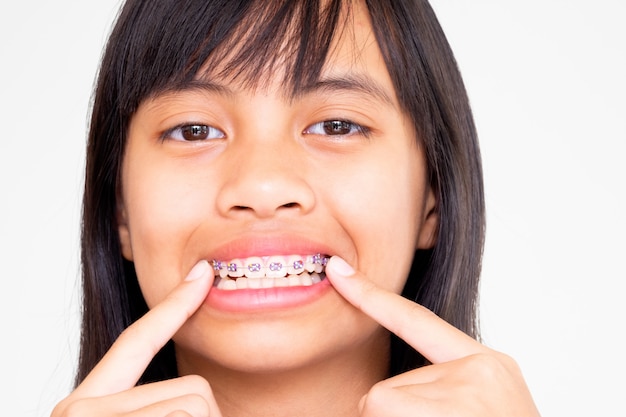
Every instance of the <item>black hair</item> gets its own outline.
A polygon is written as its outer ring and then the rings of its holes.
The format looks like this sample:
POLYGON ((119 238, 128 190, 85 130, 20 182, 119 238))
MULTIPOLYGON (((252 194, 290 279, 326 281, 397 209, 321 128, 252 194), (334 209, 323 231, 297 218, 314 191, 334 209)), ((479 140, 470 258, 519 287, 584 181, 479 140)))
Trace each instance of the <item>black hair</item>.
MULTIPOLYGON (((285 83, 293 94, 318 80, 334 38, 343 27, 342 10, 349 10, 351 1, 327 0, 127 0, 121 9, 103 55, 95 92, 88 139, 82 227, 83 308, 80 355, 76 383, 81 382, 126 327, 146 312, 148 308, 140 291, 133 264, 122 257, 116 221, 121 167, 129 124, 139 105, 148 98, 165 91, 183 88, 209 68, 222 67, 220 76, 227 76, 256 87, 278 66, 284 69, 285 83)), ((451 50, 434 13, 426 0, 366 0, 373 28, 402 108, 414 123, 415 131, 425 150, 430 181, 436 195, 439 224, 435 248, 417 252, 402 295, 423 305, 471 336, 478 337, 477 311, 478 285, 484 237, 484 207, 481 165, 477 137, 466 92, 451 50)), ((390 376, 424 365, 425 359, 402 341, 391 337, 390 376)), ((154 359, 140 382, 159 380, 176 376, 177 370, 171 342, 154 359)))

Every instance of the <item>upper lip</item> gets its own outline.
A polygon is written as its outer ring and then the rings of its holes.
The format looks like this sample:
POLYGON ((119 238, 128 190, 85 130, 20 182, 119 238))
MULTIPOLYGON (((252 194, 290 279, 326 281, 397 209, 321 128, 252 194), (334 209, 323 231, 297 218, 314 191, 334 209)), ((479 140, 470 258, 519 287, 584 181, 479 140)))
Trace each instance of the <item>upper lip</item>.
POLYGON ((304 236, 300 235, 285 233, 275 233, 267 235, 267 234, 262 235, 239 237, 224 243, 210 252, 209 260, 219 260, 226 261, 238 258, 246 258, 256 256, 261 257, 266 256, 311 255, 318 254, 329 255, 333 254, 332 250, 327 246, 320 242, 304 236))

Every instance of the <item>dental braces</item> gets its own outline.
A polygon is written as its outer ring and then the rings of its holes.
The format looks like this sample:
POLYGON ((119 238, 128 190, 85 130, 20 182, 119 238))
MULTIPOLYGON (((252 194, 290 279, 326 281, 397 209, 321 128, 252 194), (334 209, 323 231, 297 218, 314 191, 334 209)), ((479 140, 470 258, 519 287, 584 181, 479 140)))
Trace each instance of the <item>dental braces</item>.
MULTIPOLYGON (((306 262, 300 259, 295 261, 290 265, 279 262, 271 262, 266 268, 260 263, 253 263, 246 265, 238 265, 232 262, 226 262, 215 260, 212 261, 213 269, 218 272, 225 269, 229 272, 233 273, 238 271, 247 269, 251 272, 258 272, 262 270, 268 270, 273 272, 277 272, 292 267, 294 270, 299 271, 304 270, 306 262)), ((328 262, 330 257, 321 254, 317 254, 310 257, 310 263, 316 265, 320 265, 324 268, 328 262)))

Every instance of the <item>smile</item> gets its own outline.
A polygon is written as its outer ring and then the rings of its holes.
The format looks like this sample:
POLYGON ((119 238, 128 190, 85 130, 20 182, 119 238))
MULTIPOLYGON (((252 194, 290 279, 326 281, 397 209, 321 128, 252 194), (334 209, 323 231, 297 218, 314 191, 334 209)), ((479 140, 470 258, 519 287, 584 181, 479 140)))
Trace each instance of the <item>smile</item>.
POLYGON ((327 255, 316 254, 314 255, 299 255, 252 257, 244 259, 234 259, 227 262, 216 260, 211 261, 216 277, 214 286, 223 290, 254 289, 284 287, 311 286, 320 282, 325 279, 324 269, 329 259, 327 255))

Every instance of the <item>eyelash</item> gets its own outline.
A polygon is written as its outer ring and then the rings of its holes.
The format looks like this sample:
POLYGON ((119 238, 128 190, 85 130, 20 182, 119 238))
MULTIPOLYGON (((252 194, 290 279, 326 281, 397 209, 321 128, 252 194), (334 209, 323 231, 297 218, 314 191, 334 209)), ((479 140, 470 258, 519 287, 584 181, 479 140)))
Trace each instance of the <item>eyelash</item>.
POLYGON ((372 130, 367 127, 348 120, 340 119, 331 119, 329 120, 325 120, 314 124, 306 128, 302 133, 309 134, 345 137, 358 134, 368 137, 372 130), (339 132, 335 134, 329 132, 325 129, 348 129, 348 132, 344 133, 339 132))
POLYGON ((215 139, 222 139, 226 137, 225 133, 215 127, 201 123, 185 123, 176 126, 164 132, 161 137, 162 140, 170 139, 179 141, 188 142, 201 141, 215 139), (189 138, 184 137, 187 134, 201 135, 201 137, 189 138), (217 135, 217 137, 210 137, 217 135))
MULTIPOLYGON (((202 141, 214 139, 222 139, 226 137, 225 133, 215 127, 201 123, 185 123, 176 126, 164 132, 161 137, 162 140, 169 139, 186 142, 202 141), (201 135, 198 137, 185 137, 185 135, 201 135), (216 134, 217 132, 217 137, 210 137, 216 134)), ((357 134, 368 137, 372 131, 368 127, 355 123, 349 120, 339 119, 331 119, 319 122, 309 126, 302 132, 305 134, 311 134, 323 136, 334 136, 343 137, 357 134), (329 132, 330 129, 336 130, 336 133, 329 132)))

